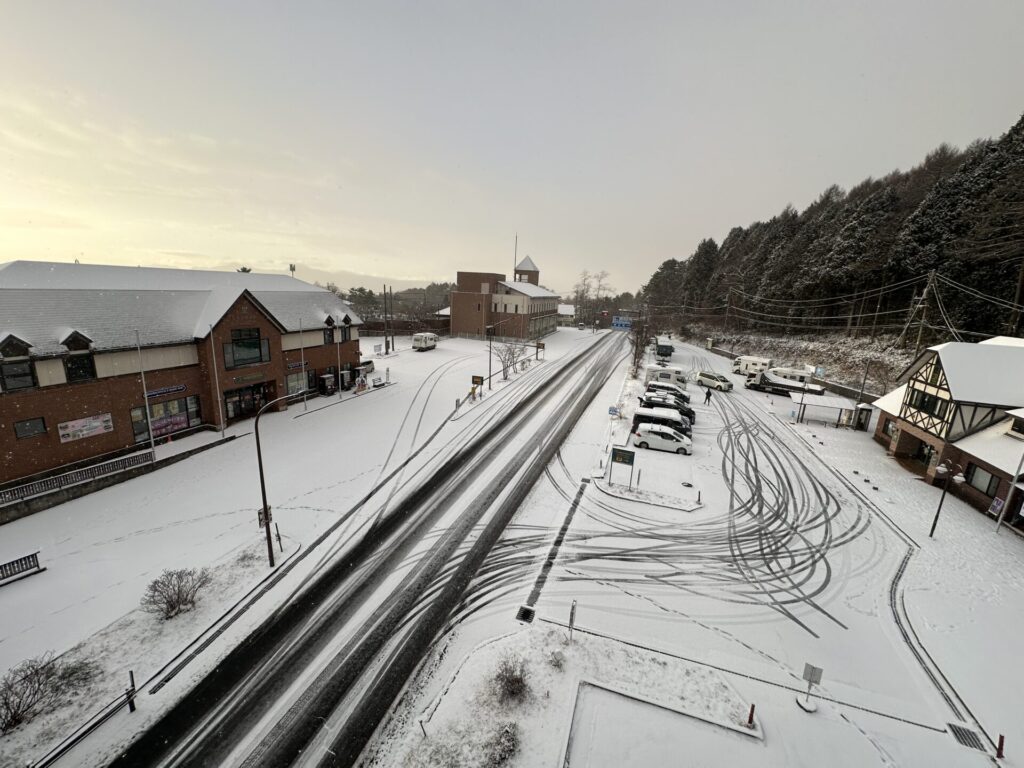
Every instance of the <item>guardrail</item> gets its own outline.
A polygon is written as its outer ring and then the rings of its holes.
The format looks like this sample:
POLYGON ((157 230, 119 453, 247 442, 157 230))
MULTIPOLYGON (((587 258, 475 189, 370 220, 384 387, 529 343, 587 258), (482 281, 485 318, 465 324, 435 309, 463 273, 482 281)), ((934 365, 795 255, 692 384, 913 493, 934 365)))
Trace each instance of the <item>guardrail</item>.
POLYGON ((136 466, 153 462, 155 458, 151 450, 145 452, 128 456, 108 462, 87 467, 0 491, 0 505, 13 503, 32 497, 60 490, 66 487, 89 481, 98 477, 114 474, 136 466))
POLYGON ((128 707, 130 712, 134 712, 136 708, 135 700, 137 693, 134 678, 134 673, 129 671, 129 687, 121 694, 103 708, 85 723, 36 761, 28 763, 28 768, 46 768, 52 765, 80 742, 106 722, 124 707, 128 707))
POLYGON ((38 558, 39 551, 5 563, 0 564, 0 582, 29 572, 42 570, 39 565, 38 558))

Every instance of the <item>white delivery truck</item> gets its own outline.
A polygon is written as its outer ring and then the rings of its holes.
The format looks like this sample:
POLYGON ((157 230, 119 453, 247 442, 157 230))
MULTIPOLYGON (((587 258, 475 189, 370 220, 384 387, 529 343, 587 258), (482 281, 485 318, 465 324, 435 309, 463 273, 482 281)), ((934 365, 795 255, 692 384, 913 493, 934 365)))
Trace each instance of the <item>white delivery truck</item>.
POLYGON ((412 338, 412 346, 414 350, 421 351, 426 351, 436 348, 438 338, 437 334, 426 332, 414 334, 412 338))
POLYGON ((673 383, 685 389, 686 385, 686 373, 678 366, 652 364, 645 366, 644 373, 644 384, 652 382, 673 383))
POLYGON ((741 355, 733 360, 732 373, 746 375, 767 370, 773 366, 773 361, 769 358, 745 355, 741 355))

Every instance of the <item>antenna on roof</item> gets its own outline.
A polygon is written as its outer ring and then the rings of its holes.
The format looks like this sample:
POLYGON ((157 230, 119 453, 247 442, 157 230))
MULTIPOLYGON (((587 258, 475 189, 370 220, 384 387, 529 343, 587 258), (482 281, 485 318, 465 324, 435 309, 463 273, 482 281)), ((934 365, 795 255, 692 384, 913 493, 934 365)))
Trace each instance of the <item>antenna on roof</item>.
POLYGON ((289 269, 292 277, 294 278, 294 274, 296 269, 296 265, 294 264, 289 264, 289 269))
POLYGON ((514 254, 513 273, 512 271, 513 283, 516 279, 516 271, 518 262, 517 259, 517 253, 518 235, 516 232, 515 237, 514 254))

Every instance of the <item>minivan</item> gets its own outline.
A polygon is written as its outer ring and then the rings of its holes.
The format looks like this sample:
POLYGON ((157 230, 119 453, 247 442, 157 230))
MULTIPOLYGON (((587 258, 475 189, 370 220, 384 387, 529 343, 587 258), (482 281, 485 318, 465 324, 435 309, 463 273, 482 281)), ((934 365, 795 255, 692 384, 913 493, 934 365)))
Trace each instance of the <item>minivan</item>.
POLYGON ((631 432, 636 432, 637 427, 642 424, 658 424, 670 427, 684 433, 688 431, 688 427, 684 426, 684 419, 677 411, 663 407, 649 408, 639 407, 635 411, 631 428, 631 432))
POLYGON ((691 424, 695 423, 695 413, 693 409, 678 399, 671 396, 666 393, 652 393, 648 392, 639 398, 641 407, 648 408, 668 408, 676 411, 682 415, 691 424))
POLYGON ((734 388, 732 382, 723 375, 705 371, 700 371, 696 378, 698 385, 704 386, 721 391, 730 391, 734 388))
POLYGON ((646 389, 648 392, 652 391, 665 392, 683 400, 686 404, 691 400, 686 392, 686 381, 677 383, 656 381, 651 381, 646 384, 646 389))
POLYGON ((436 348, 438 338, 437 334, 426 332, 414 334, 412 338, 412 345, 414 350, 421 351, 426 351, 436 348))
POLYGON ((633 444, 643 449, 651 448, 660 450, 664 450, 686 455, 692 453, 692 443, 690 439, 672 428, 654 424, 641 424, 633 437, 633 444))

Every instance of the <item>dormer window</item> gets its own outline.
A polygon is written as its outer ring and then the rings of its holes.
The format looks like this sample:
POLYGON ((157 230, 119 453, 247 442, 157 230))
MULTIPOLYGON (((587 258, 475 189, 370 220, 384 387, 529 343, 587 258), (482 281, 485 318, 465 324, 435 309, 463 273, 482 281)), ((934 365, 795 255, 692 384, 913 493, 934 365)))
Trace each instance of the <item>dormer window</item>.
POLYGON ((0 340, 0 391, 7 392, 33 388, 37 385, 33 363, 29 358, 29 350, 31 345, 11 333, 0 340))
POLYGON ((0 358, 8 359, 11 358, 21 358, 29 356, 30 345, 17 337, 12 335, 7 335, 0 343, 0 358))
POLYGON ((81 332, 75 331, 71 331, 60 343, 71 352, 87 352, 91 351, 92 344, 92 340, 81 332))

